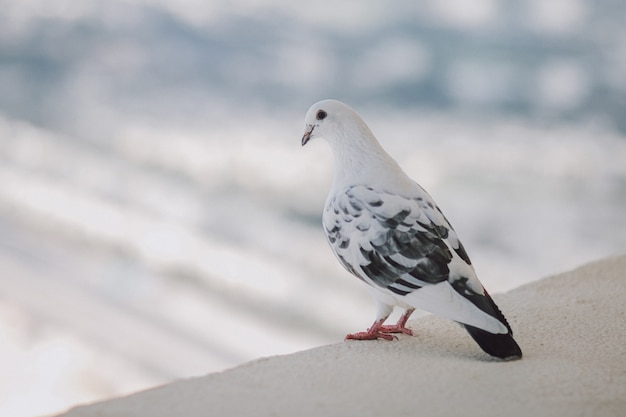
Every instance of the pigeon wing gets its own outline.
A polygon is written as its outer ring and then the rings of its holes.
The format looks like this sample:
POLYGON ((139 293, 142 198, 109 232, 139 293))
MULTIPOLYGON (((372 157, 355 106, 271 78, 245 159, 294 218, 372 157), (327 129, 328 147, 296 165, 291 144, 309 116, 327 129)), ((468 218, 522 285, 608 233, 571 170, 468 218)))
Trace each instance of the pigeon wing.
POLYGON ((427 193, 420 188, 417 196, 410 198, 378 191, 371 187, 353 186, 329 199, 324 214, 324 225, 329 243, 342 265, 352 273, 372 286, 389 291, 406 303, 450 319, 500 333, 508 332, 508 324, 476 277, 466 252, 452 227, 427 193))
POLYGON ((342 263, 352 272, 361 271, 360 278, 370 280, 377 286, 387 288, 400 295, 405 295, 414 289, 448 280, 450 276, 450 264, 454 258, 453 252, 458 252, 460 258, 469 265, 469 259, 449 224, 433 203, 424 197, 410 199, 387 193, 378 192, 370 187, 355 186, 347 189, 345 193, 337 194, 327 205, 324 216, 324 224, 328 240, 342 263))

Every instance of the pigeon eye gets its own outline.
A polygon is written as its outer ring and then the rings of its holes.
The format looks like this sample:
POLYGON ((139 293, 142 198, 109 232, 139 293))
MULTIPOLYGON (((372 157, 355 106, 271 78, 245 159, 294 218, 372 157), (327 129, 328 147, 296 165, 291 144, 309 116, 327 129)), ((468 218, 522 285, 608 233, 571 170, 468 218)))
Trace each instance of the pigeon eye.
POLYGON ((316 115, 316 119, 318 120, 322 120, 326 118, 327 117, 327 113, 323 110, 319 110, 316 115))

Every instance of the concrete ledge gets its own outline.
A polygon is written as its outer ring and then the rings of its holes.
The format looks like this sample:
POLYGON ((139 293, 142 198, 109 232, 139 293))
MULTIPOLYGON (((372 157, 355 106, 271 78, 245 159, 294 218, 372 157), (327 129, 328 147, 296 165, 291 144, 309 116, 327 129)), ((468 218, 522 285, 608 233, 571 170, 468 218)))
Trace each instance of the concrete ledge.
POLYGON ((460 326, 432 316, 415 320, 410 323, 416 337, 401 337, 395 341, 343 342, 289 355, 260 359, 223 372, 181 381, 128 396, 70 410, 65 417, 119 417, 294 416, 398 416, 411 415, 434 416, 621 416, 626 412, 626 255, 591 263, 573 271, 529 284, 505 294, 494 297, 507 317, 524 352, 524 359, 512 362, 494 361, 480 350, 460 326))

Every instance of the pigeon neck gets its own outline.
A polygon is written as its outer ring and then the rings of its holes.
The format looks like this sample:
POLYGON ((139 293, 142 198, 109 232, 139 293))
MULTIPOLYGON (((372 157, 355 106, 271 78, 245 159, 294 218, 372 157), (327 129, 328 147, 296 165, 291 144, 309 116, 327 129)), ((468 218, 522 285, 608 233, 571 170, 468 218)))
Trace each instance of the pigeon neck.
POLYGON ((359 132, 350 136, 340 133, 331 143, 334 156, 334 171, 333 188, 338 189, 355 185, 365 184, 386 186, 393 177, 397 177, 402 171, 395 161, 381 146, 367 126, 362 125, 359 132))

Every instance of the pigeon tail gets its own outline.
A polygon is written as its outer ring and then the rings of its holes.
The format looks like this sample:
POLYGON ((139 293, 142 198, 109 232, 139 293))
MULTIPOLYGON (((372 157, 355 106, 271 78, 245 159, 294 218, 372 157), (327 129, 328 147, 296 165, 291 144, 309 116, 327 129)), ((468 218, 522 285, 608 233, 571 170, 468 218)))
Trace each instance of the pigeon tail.
POLYGON ((507 320, 486 290, 484 290, 484 296, 481 301, 487 301, 479 303, 480 308, 497 319, 506 326, 508 333, 491 333, 485 330, 466 324, 461 324, 470 335, 485 352, 493 356, 506 360, 514 360, 519 359, 523 356, 521 349, 514 339, 512 330, 507 320))
POLYGON ((470 335, 483 350, 490 355, 506 360, 512 360, 521 359, 522 355, 522 352, 519 346, 514 339, 511 333, 501 334, 494 334, 473 326, 462 324, 470 335))

